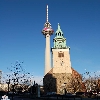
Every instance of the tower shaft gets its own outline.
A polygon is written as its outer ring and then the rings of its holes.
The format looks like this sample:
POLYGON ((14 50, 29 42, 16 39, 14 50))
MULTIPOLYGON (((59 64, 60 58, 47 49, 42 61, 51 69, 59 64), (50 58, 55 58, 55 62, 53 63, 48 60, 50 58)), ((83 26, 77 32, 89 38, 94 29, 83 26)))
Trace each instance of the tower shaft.
POLYGON ((51 62, 50 49, 50 35, 48 33, 46 36, 46 42, 45 55, 45 75, 50 71, 51 67, 51 62))

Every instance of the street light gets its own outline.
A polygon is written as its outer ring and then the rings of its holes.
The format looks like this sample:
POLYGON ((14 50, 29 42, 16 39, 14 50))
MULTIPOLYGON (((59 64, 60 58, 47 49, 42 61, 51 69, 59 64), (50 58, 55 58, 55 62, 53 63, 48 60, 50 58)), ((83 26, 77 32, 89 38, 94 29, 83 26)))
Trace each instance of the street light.
POLYGON ((30 82, 31 88, 31 93, 32 95, 32 90, 33 82, 31 78, 30 82))
POLYGON ((9 94, 9 90, 10 80, 9 78, 8 82, 6 82, 8 85, 8 92, 9 94))
POLYGON ((65 96, 67 92, 66 89, 66 84, 68 83, 64 83, 65 85, 65 92, 64 90, 65 94, 65 96))
POLYGON ((12 100, 13 100, 14 94, 15 85, 18 85, 18 79, 16 78, 17 79, 12 79, 13 81, 13 85, 12 83, 13 89, 12 100))

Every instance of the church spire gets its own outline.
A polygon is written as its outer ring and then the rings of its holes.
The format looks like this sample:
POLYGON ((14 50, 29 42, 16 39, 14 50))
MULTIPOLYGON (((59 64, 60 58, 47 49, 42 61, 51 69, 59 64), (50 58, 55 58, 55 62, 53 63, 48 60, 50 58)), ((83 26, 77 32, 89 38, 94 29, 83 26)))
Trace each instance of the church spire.
POLYGON ((63 33, 60 27, 60 24, 58 22, 58 28, 55 34, 56 34, 56 37, 62 38, 63 37, 63 33))
POLYGON ((58 22, 58 30, 60 30, 60 24, 58 22))
POLYGON ((54 44, 54 47, 52 48, 59 49, 64 49, 68 48, 66 45, 66 38, 64 38, 63 33, 60 27, 60 24, 58 22, 58 28, 56 32, 55 33, 56 36, 55 37, 53 40, 54 44))

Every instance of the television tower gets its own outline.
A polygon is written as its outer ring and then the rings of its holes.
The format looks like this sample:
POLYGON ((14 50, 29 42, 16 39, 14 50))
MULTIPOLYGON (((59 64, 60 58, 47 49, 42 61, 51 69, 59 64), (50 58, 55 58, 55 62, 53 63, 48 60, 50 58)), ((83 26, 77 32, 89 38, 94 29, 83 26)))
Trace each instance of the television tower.
POLYGON ((48 20, 48 6, 47 4, 46 15, 47 15, 46 18, 46 24, 45 22, 44 27, 42 31, 43 35, 45 35, 46 41, 45 54, 45 75, 50 71, 51 67, 51 62, 50 49, 50 37, 54 32, 54 31, 51 26, 51 25, 48 20))

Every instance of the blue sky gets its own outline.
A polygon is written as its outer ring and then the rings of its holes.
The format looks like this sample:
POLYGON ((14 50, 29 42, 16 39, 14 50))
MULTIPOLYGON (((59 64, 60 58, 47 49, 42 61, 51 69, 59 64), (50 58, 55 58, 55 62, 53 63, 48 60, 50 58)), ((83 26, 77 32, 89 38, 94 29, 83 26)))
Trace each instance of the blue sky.
MULTIPOLYGON (((18 61, 22 61, 24 62, 23 67, 25 70, 31 73, 35 76, 38 77, 42 77, 44 74, 44 66, 45 42, 45 37, 42 35, 41 30, 43 29, 45 21, 46 21, 46 6, 48 3, 49 9, 49 21, 51 24, 55 32, 57 29, 57 25, 59 22, 65 38, 66 37, 67 39, 67 45, 71 48, 70 52, 71 60, 72 67, 80 73, 84 73, 86 70, 89 71, 99 71, 100 69, 100 0, 0 0, 0 70, 1 70, 5 73, 9 73, 9 70, 7 70, 7 67, 10 67, 12 62, 14 64, 18 59, 18 61)), ((51 36, 51 48, 53 45, 53 38, 56 36, 55 35, 51 36)))

